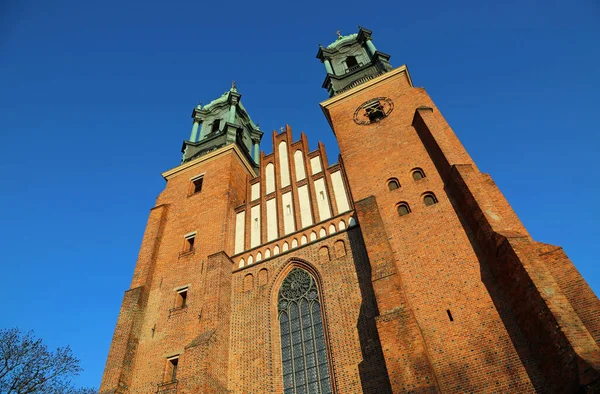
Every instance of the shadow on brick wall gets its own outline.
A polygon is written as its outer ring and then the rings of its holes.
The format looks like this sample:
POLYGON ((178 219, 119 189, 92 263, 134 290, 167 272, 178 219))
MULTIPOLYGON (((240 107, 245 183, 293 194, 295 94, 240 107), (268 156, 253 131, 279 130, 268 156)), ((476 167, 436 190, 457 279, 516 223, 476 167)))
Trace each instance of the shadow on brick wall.
POLYGON ((375 317, 379 315, 371 279, 371 270, 362 236, 360 229, 356 227, 348 232, 349 240, 362 300, 357 326, 363 361, 358 365, 363 393, 383 394, 392 393, 384 358, 376 326, 375 317))
MULTIPOLYGON (((480 250, 475 237, 468 224, 454 200, 449 196, 450 202, 466 233, 480 264, 480 277, 488 292, 500 317, 505 329, 508 334, 513 347, 519 357, 519 362, 505 362, 510 359, 510 349, 500 344, 485 344, 484 358, 485 363, 505 366, 503 373, 508 374, 515 383, 522 381, 518 375, 521 364, 526 372, 530 381, 537 393, 547 393, 551 391, 537 365, 526 340, 517 324, 514 314, 497 283, 489 267, 484 253, 480 250)), ((465 381, 460 383, 463 387, 468 388, 468 379, 469 373, 465 372, 461 374, 465 381)), ((480 339, 474 338, 471 346, 478 347, 483 346, 480 339)), ((495 382, 490 376, 490 391, 499 389, 494 386, 495 382)), ((451 368, 462 368, 459 364, 451 368)))

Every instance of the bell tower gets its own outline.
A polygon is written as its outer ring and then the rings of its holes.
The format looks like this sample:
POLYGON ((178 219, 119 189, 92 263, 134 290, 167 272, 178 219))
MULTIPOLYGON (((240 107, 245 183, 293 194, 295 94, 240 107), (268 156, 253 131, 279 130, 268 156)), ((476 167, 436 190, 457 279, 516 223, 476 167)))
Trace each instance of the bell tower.
POLYGON ((587 392, 600 384, 599 318, 600 303, 560 247, 538 242, 532 238, 490 176, 480 171, 425 90, 414 86, 406 65, 392 69, 388 62, 389 56, 376 50, 369 30, 359 27, 358 33, 339 37, 327 47, 320 46, 317 57, 325 64, 326 74, 324 85, 330 98, 320 104, 337 140, 371 267, 371 278, 378 306, 377 327, 393 392, 532 392, 587 392))
POLYGON ((342 93, 363 82, 367 81, 392 69, 389 61, 390 55, 377 51, 371 37, 372 31, 359 26, 359 33, 342 36, 338 30, 338 39, 326 47, 320 45, 317 57, 325 66, 327 74, 322 86, 328 91, 329 97, 342 93))
POLYGON ((202 104, 198 104, 192 111, 193 124, 189 140, 184 141, 182 148, 183 155, 182 162, 183 164, 229 144, 236 144, 251 163, 257 168, 259 159, 259 146, 263 133, 252 120, 241 102, 241 96, 233 82, 231 88, 218 98, 203 107, 202 104))

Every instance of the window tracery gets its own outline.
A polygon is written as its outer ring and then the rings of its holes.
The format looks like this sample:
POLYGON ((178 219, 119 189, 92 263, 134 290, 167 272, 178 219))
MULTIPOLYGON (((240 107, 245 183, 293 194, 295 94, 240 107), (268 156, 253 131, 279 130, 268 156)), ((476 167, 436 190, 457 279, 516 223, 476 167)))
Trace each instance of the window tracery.
POLYGON ((300 268, 293 268, 283 281, 278 296, 278 307, 281 341, 284 394, 318 393, 323 394, 332 393, 325 340, 318 289, 314 278, 306 271, 300 268))

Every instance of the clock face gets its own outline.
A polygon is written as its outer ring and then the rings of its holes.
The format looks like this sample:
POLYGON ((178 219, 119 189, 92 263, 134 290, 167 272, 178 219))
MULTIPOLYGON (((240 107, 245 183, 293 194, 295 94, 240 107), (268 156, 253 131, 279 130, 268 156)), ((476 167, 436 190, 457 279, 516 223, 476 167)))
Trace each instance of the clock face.
POLYGON ((385 97, 377 97, 364 103, 357 108, 354 114, 354 122, 360 125, 366 125, 380 121, 391 113, 394 107, 392 100, 385 97))

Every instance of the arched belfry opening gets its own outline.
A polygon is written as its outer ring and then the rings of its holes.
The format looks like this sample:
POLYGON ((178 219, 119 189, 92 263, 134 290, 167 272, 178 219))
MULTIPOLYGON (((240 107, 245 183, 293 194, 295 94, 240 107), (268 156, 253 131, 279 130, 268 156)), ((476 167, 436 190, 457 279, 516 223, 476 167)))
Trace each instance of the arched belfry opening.
POLYGON ((331 383, 321 306, 320 294, 316 280, 310 273, 303 269, 296 267, 289 272, 282 282, 278 295, 278 317, 280 329, 283 379, 284 394, 311 393, 332 393, 331 383))

